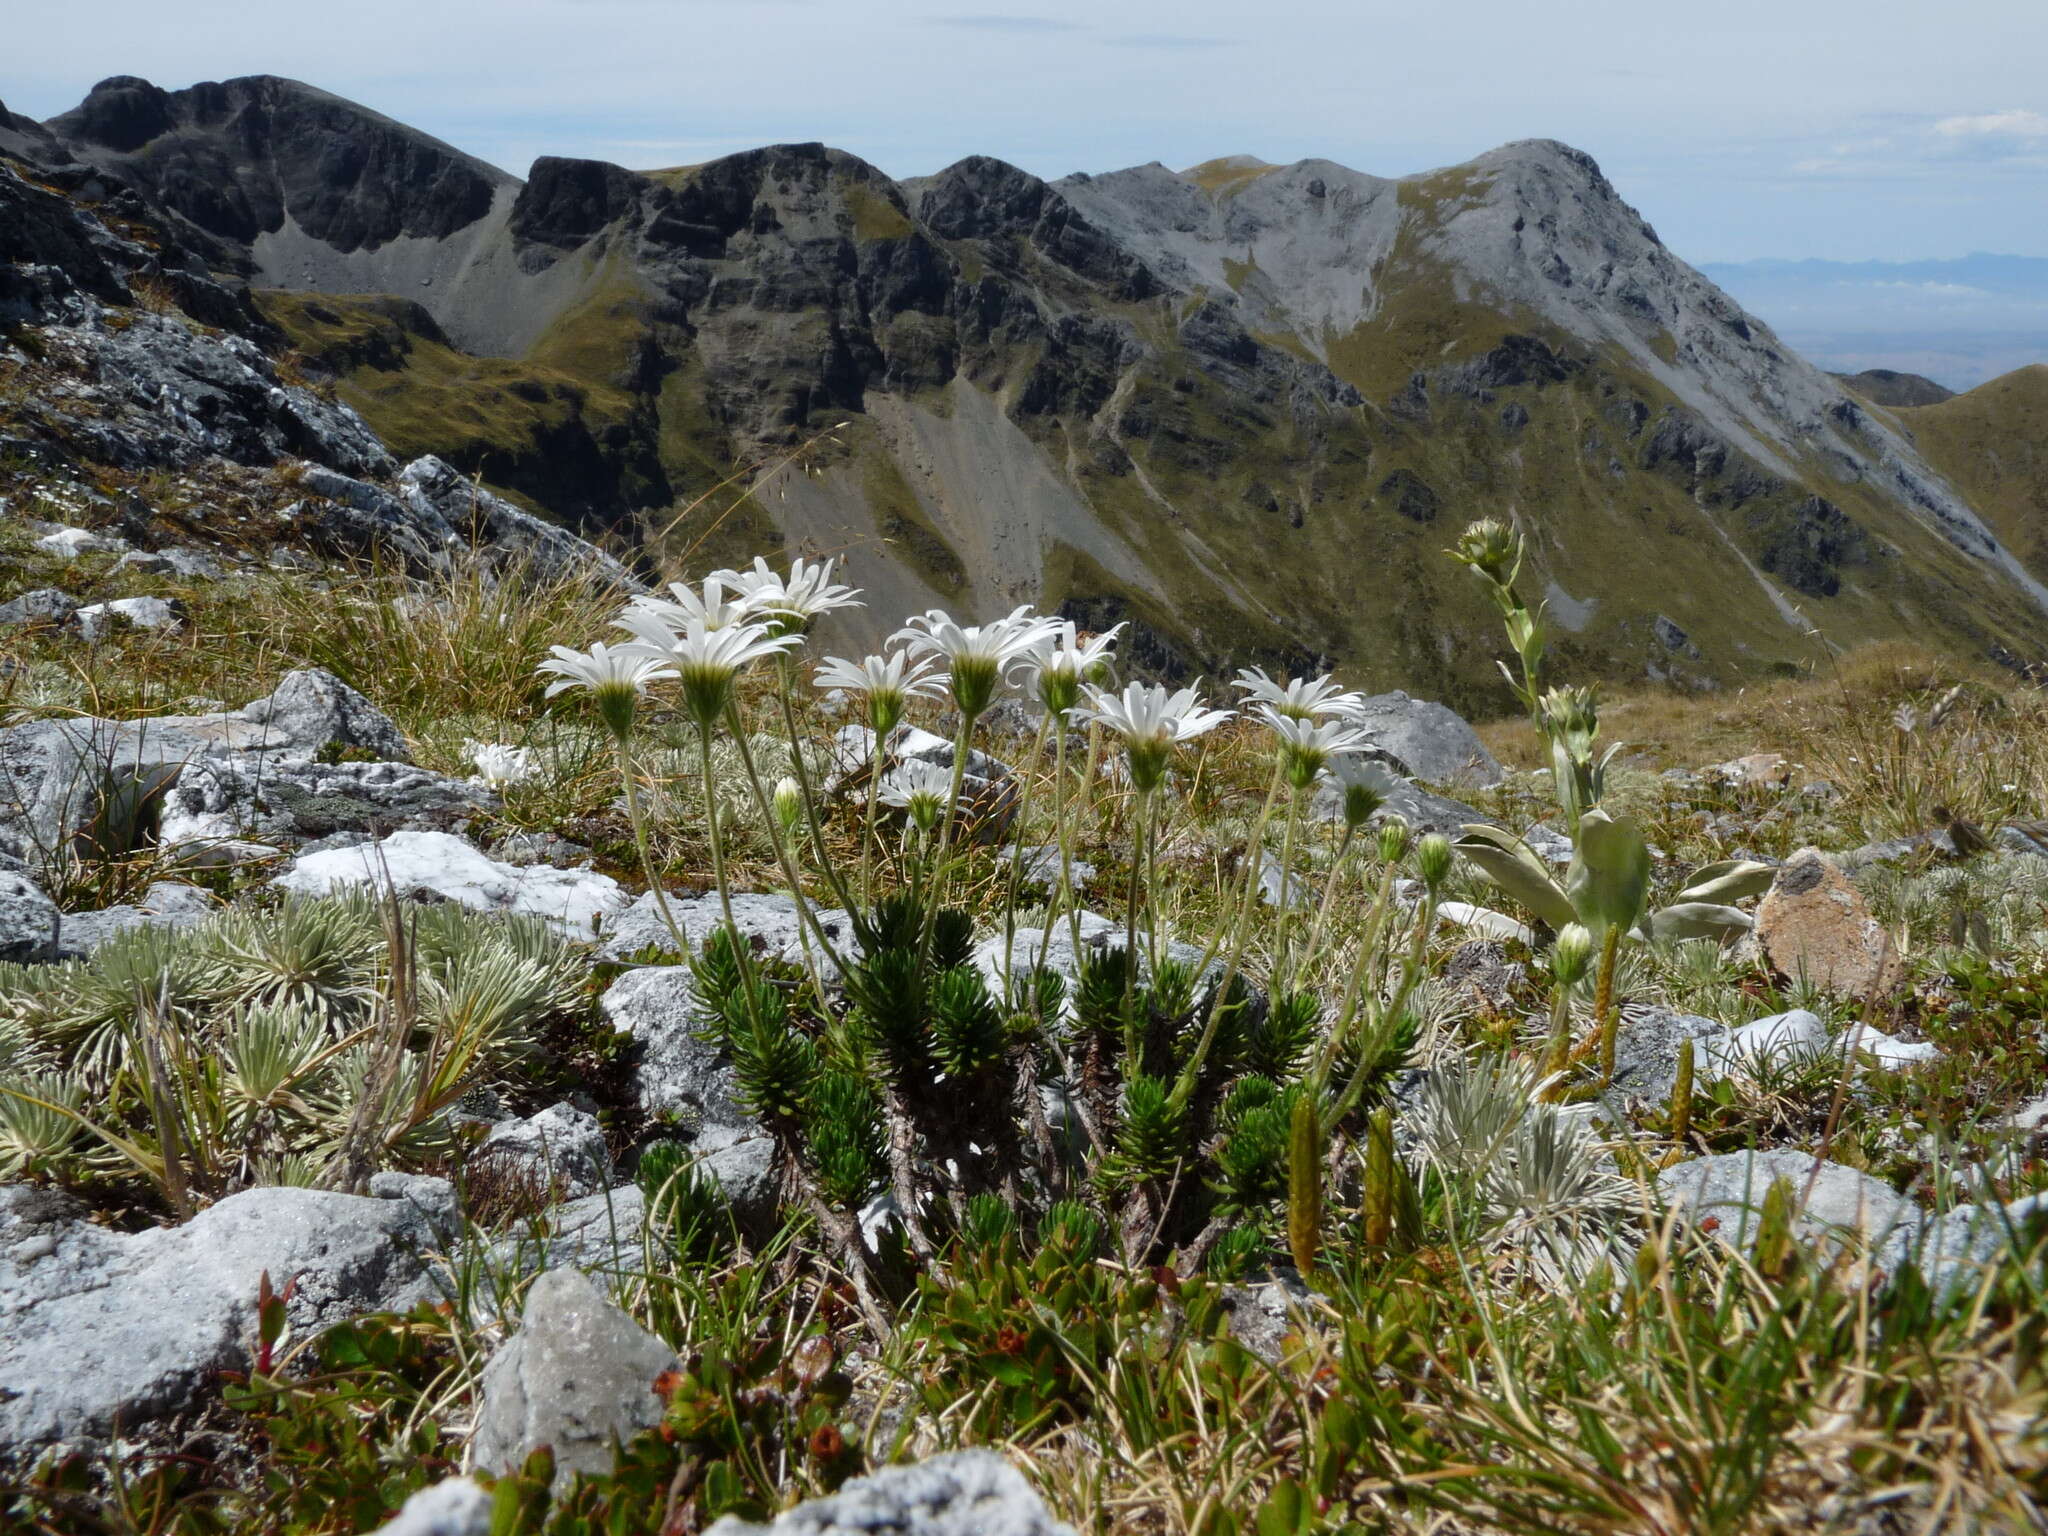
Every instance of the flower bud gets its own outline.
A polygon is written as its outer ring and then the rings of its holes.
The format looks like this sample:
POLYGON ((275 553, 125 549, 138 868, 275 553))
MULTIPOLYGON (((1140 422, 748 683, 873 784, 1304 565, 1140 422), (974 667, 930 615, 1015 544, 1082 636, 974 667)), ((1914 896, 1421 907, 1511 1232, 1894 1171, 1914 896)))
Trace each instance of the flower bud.
POLYGON ((1451 871, 1453 855, 1449 839, 1441 833, 1430 833, 1421 839, 1417 852, 1418 870, 1425 884, 1432 892, 1441 887, 1451 871))
POLYGON ((1552 977, 1559 985, 1569 987, 1577 984, 1587 973, 1593 950, 1593 939, 1589 930, 1580 923, 1567 924, 1558 934, 1550 951, 1549 962, 1552 977))
POLYGON ((1398 863, 1405 857, 1410 843, 1411 829, 1405 818, 1396 813, 1389 815, 1381 825, 1379 837, 1379 849, 1381 860, 1388 864, 1398 863))
POLYGON ((773 795, 773 807, 776 820, 785 835, 792 834, 803 818, 803 801, 801 787, 794 777, 785 776, 776 783, 773 795))
POLYGON ((1343 815, 1346 826, 1354 829, 1364 826, 1372 816, 1385 802, 1385 797, 1371 786, 1363 783, 1354 783, 1344 786, 1343 815))
POLYGON ((1509 526, 1496 519, 1473 521, 1458 539, 1453 556, 1497 585, 1506 586, 1514 580, 1519 568, 1521 553, 1519 538, 1509 526))

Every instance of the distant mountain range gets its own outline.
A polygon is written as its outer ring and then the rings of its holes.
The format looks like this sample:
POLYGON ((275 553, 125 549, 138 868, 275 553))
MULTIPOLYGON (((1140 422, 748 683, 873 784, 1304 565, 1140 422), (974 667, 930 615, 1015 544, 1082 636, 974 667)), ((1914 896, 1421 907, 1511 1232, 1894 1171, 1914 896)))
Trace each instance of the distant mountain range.
POLYGON ((1389 180, 1316 159, 1279 167, 1246 158, 1044 180, 986 157, 903 182, 822 144, 780 145, 657 173, 549 156, 520 180, 362 107, 296 82, 260 76, 175 91, 120 77, 46 125, 0 115, 0 144, 55 185, 160 225, 216 272, 247 284, 267 326, 403 455, 435 452, 565 523, 643 537, 743 461, 839 428, 812 476, 790 476, 711 530, 681 530, 710 559, 776 546, 845 552, 881 623, 934 603, 980 615, 1035 601, 1096 627, 1125 619, 1149 668, 1180 676, 1233 664, 1344 665, 1358 681, 1424 688, 1472 710, 1501 706, 1491 611, 1441 552, 1469 516, 1513 515, 1530 533, 1530 590, 1549 599, 1563 669, 1706 684, 1811 661, 1817 632, 1838 645, 1902 633, 2015 663, 2048 656, 2048 571, 2026 466, 1982 494, 1973 419, 1924 438, 1910 418, 1963 403, 1894 408, 1829 376, 1660 240, 1585 154, 1549 140, 1513 143, 1452 168, 1389 180))
POLYGON ((1964 390, 2028 364, 2048 362, 2048 258, 1978 254, 1951 260, 1907 262, 1760 261, 1703 264, 1701 271, 1774 326, 1780 336, 1822 366, 1839 371, 1887 368, 1923 373, 1952 389, 1964 390))

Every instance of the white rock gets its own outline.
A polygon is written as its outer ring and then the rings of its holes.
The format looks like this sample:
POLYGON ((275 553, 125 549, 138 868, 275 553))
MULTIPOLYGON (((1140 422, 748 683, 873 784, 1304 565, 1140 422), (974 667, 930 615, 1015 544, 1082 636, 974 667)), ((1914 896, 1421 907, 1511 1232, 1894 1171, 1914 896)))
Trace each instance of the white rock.
POLYGON ((1717 1236, 1744 1247, 1753 1239, 1769 1187, 1780 1177, 1790 1180, 1796 1200, 1794 1230, 1805 1239, 1833 1246, 1852 1239, 1874 1245, 1900 1231, 1918 1229, 1918 1213, 1912 1203, 1869 1175, 1831 1162, 1820 1163, 1816 1174, 1813 1155, 1793 1148, 1702 1157, 1675 1164, 1658 1175, 1659 1190, 1670 1203, 1687 1209, 1697 1223, 1714 1220, 1717 1236))
POLYGON ((835 1494, 802 1503, 763 1527, 725 1516, 708 1529, 706 1536, 1075 1536, 1072 1527, 1054 1520, 1023 1475, 1001 1456, 983 1449, 942 1454, 920 1463, 886 1467, 868 1476, 852 1479, 835 1494))
POLYGON ((173 629, 182 626, 176 610, 166 599, 146 596, 112 600, 79 608, 73 617, 84 638, 92 642, 112 633, 123 624, 146 630, 173 629))
POLYGON ((613 878, 590 870, 560 870, 547 866, 515 866, 497 862, 459 836, 431 831, 399 831, 381 841, 305 854, 273 884, 301 895, 323 895, 358 886, 383 887, 387 882, 401 894, 424 892, 480 910, 536 915, 571 937, 594 939, 603 921, 627 907, 626 894, 613 878))
POLYGON ((64 528, 37 538, 34 543, 41 550, 72 560, 84 553, 120 553, 128 549, 127 542, 117 537, 99 534, 83 528, 64 528))
POLYGON ((449 1478, 415 1492, 392 1519, 375 1531, 371 1536, 489 1536, 494 1501, 493 1495, 467 1476, 449 1478))
POLYGON ((1494 910, 1459 901, 1444 901, 1435 909, 1440 920, 1465 929, 1483 938, 1499 942, 1517 942, 1533 947, 1536 939, 1531 929, 1509 916, 1494 910))
POLYGON ((1722 1037, 1707 1037, 1703 1043, 1700 1077, 1707 1081, 1730 1076, 1749 1076, 1819 1058, 1828 1048, 1829 1034, 1822 1020, 1809 1010, 1794 1009, 1735 1028, 1722 1037))

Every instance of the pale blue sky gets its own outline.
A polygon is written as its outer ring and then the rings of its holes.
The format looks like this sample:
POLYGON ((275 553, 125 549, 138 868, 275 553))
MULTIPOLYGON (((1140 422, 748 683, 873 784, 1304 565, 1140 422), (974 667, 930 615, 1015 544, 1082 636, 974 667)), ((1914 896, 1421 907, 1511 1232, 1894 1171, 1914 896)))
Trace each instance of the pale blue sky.
POLYGON ((928 172, 969 153, 993 154, 1045 175, 1246 152, 1279 162, 1316 154, 1385 175, 1452 163, 1513 137, 1554 136, 1589 150, 1678 252, 1694 261, 1758 258, 1923 259, 1983 250, 2048 256, 2048 3, 2038 0, 1721 0, 1654 21, 1674 7, 1608 0, 1410 1, 1004 0, 1001 11, 939 0, 356 0, 345 6, 214 0, 100 0, 91 4, 15 7, 0 68, 0 100, 37 118, 63 111, 106 74, 141 74, 169 86, 256 72, 292 75, 356 99, 521 174, 537 153, 588 155, 640 167, 693 162, 767 141, 822 138, 900 175, 928 172))

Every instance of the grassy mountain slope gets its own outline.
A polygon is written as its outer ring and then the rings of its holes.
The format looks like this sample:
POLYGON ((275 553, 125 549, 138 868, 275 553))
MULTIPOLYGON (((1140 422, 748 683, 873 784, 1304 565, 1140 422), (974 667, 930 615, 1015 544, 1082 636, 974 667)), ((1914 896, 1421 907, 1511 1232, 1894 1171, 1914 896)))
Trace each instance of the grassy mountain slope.
POLYGON ((131 84, 53 124, 76 152, 157 198, 156 167, 177 167, 175 216, 246 250, 269 316, 401 452, 432 450, 566 520, 644 535, 694 506, 668 547, 722 558, 778 541, 843 552, 893 608, 941 601, 980 614, 1035 600, 1099 624, 1130 619, 1150 665, 1181 674, 1244 661, 1345 664, 1362 679, 1427 688, 1473 708, 1499 701, 1475 643, 1487 614, 1436 556, 1467 517, 1509 512, 1531 531, 1534 569, 1579 669, 1707 684, 1808 660, 1816 630, 1838 645, 1910 631, 1979 657, 2038 658, 2048 637, 2048 589, 1998 539, 2014 520, 1974 509, 1917 451, 1896 414, 1851 398, 1670 253, 1583 154, 1543 140, 1503 147, 1461 167, 1390 181, 1319 160, 1278 167, 1232 158, 1178 174, 1158 165, 1049 183, 985 158, 902 184, 823 145, 783 145, 651 175, 586 161, 542 159, 523 184, 490 181, 446 148, 376 118, 352 131, 328 97, 294 107, 282 81, 224 90, 241 134, 278 120, 367 135, 394 184, 363 175, 338 190, 286 156, 272 185, 241 178, 222 212, 188 182, 216 161, 206 105, 131 84), (741 508, 704 495, 741 463, 771 464, 822 433, 808 464, 741 508), (432 199, 442 186, 469 198, 456 216, 432 199))
POLYGON ((2048 575, 2048 365, 2022 368, 1938 404, 1897 410, 1897 414, 1925 456, 1961 488, 2006 544, 2039 574, 2048 575))

